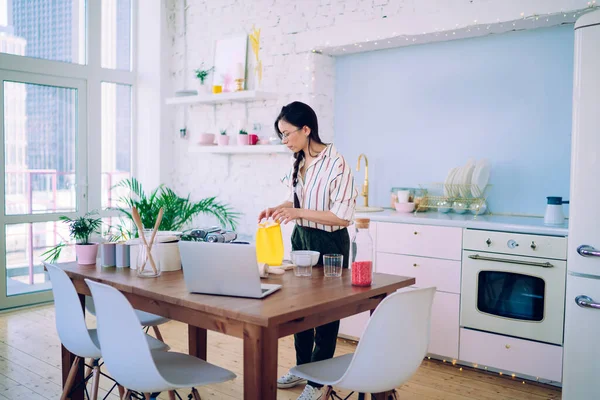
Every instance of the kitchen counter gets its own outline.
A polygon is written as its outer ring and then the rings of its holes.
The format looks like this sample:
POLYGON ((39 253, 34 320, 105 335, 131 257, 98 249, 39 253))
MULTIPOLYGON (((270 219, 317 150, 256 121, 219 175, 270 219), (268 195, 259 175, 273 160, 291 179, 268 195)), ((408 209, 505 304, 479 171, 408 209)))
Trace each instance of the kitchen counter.
POLYGON ((556 226, 548 226, 544 224, 543 218, 537 217, 508 216, 500 215, 480 215, 476 217, 472 214, 468 213, 464 214, 449 213, 445 214, 434 211, 422 212, 416 214, 412 213, 400 213, 391 209, 385 209, 384 211, 378 212, 356 213, 355 218, 369 218, 373 221, 411 224, 444 226, 512 232, 558 236, 568 236, 568 223, 556 226))

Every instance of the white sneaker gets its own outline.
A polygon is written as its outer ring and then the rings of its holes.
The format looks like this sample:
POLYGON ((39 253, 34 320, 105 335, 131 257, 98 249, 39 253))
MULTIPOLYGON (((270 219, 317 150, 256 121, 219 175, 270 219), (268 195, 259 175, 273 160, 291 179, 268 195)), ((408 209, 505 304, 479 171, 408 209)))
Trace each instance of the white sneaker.
POLYGON ((300 384, 305 383, 306 383, 306 380, 297 376, 294 375, 288 372, 287 374, 281 377, 277 380, 277 387, 280 389, 284 389, 291 388, 300 384))
POLYGON ((297 400, 319 400, 322 398, 322 394, 323 394, 321 390, 309 385, 306 385, 304 390, 297 400))

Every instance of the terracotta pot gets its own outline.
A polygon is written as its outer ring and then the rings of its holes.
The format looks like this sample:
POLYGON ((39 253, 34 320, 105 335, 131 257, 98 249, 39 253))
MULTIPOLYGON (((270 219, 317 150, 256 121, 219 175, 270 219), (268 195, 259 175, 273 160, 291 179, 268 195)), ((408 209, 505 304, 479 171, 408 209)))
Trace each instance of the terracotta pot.
POLYGON ((238 134, 237 139, 238 145, 249 145, 249 135, 245 134, 238 134))
POLYGON ((78 264, 83 265, 96 265, 96 260, 98 252, 98 244, 94 243, 89 244, 76 244, 75 246, 77 261, 78 264))
POLYGON ((229 136, 225 135, 219 135, 217 139, 218 145, 223 146, 227 146, 229 143, 229 136))

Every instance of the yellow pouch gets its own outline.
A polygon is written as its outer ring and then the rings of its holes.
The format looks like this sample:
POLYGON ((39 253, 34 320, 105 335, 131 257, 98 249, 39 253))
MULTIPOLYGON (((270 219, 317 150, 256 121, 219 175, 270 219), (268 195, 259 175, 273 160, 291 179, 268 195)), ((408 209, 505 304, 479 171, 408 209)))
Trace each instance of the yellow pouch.
POLYGON ((256 235, 256 250, 257 262, 262 264, 266 263, 270 266, 277 266, 282 265, 284 254, 284 248, 281 228, 279 223, 272 221, 266 221, 268 222, 259 223, 256 235))

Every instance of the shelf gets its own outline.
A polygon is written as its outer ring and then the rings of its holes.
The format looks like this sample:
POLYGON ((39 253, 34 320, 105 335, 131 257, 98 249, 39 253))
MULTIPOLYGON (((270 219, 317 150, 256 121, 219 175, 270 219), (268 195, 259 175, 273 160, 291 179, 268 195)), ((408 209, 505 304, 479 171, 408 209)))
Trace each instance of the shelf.
POLYGON ((201 153, 224 154, 293 154, 285 145, 242 145, 238 146, 234 145, 222 146, 217 145, 211 146, 192 145, 188 150, 192 153, 201 153))
POLYGON ((214 94, 204 94, 192 96, 185 96, 171 97, 166 99, 166 104, 171 105, 203 104, 216 104, 232 102, 249 102, 263 100, 276 99, 277 95, 274 93, 265 92, 250 90, 245 90, 245 91, 214 94))

